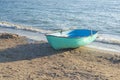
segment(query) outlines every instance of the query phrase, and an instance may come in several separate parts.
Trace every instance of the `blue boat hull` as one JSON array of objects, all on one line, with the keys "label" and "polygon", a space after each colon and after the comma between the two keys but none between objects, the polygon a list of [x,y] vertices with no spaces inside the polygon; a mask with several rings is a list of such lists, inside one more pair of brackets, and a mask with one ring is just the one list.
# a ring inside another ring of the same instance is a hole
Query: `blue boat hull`
[{"label": "blue boat hull", "polygon": [[79,29],[75,29],[77,30],[65,31],[67,32],[58,33],[50,34],[46,35],[46,37],[49,43],[53,48],[57,50],[60,49],[71,48],[75,48],[86,45],[92,42],[96,39],[97,35],[97,31],[92,31],[91,33],[91,30],[87,30],[81,29],[83,30]]}]

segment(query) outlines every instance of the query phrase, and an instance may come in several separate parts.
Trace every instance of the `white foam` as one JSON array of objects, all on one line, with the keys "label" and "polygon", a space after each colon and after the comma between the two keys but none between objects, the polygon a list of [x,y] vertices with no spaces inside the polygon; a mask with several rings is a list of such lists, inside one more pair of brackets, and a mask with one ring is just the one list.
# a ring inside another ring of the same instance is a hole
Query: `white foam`
[{"label": "white foam", "polygon": [[120,53],[120,46],[116,45],[107,44],[96,42],[94,42],[86,46],[89,47],[94,48],[102,50],[113,51],[111,52],[116,52]]},{"label": "white foam", "polygon": [[[0,22],[0,27],[1,25],[0,30],[0,32],[4,33],[2,32],[7,32],[17,34],[23,36],[25,36],[31,39],[35,40],[40,41],[42,40],[47,41],[44,35],[46,33],[50,33],[53,31],[39,29],[28,26],[25,26],[11,23],[7,22]],[[99,34],[97,39],[95,39],[97,40],[93,42],[90,44],[86,46],[96,48],[103,50],[107,50],[111,51],[120,52],[120,36],[118,35],[104,34]]]},{"label": "white foam", "polygon": [[26,26],[18,24],[16,24],[8,22],[0,22],[0,26],[6,28],[11,28],[23,30],[35,32],[46,33],[50,33],[52,31],[48,30],[44,30],[39,28],[39,29],[34,27],[34,28],[31,26]]},{"label": "white foam", "polygon": [[6,28],[0,28],[0,33],[7,33],[5,32],[10,33],[17,34],[23,36],[25,36],[30,39],[37,41],[47,41],[44,34],[42,34],[37,32],[33,32],[21,30],[10,29]]},{"label": "white foam", "polygon": [[91,43],[92,44],[87,45],[88,47],[97,48],[98,49],[111,51],[120,53],[120,37],[118,35],[106,34],[99,34],[97,39],[95,39],[97,40]]},{"label": "white foam", "polygon": [[99,34],[97,39],[95,40],[98,42],[109,44],[115,44],[113,45],[117,44],[115,45],[120,45],[120,36],[116,35],[108,34]]}]

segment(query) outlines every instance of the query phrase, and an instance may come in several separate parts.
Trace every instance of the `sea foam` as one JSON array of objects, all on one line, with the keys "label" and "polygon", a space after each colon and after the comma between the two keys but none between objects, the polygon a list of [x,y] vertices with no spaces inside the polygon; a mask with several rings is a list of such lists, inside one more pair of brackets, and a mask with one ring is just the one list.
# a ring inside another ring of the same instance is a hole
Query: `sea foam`
[{"label": "sea foam", "polygon": [[[20,35],[25,36],[31,39],[39,41],[42,40],[47,41],[44,35],[44,34],[49,33],[55,32],[58,30],[53,31],[55,30],[47,30],[35,28],[31,26],[26,26],[18,24],[16,24],[8,22],[0,22],[0,32],[7,32],[14,33]],[[96,48],[103,49],[107,50],[120,52],[120,37],[118,35],[108,34],[103,34],[99,33],[97,39],[95,41],[88,45],[87,46]],[[22,30],[22,34],[21,32]]]},{"label": "sea foam", "polygon": [[0,27],[9,28],[14,29],[18,29],[28,31],[35,32],[46,33],[50,33],[52,31],[46,30],[42,30],[44,29],[37,28],[30,26],[26,26],[18,24],[16,24],[8,22],[0,22]]},{"label": "sea foam", "polygon": [[118,35],[106,34],[99,34],[97,39],[95,40],[98,42],[109,44],[120,45],[120,37]]}]

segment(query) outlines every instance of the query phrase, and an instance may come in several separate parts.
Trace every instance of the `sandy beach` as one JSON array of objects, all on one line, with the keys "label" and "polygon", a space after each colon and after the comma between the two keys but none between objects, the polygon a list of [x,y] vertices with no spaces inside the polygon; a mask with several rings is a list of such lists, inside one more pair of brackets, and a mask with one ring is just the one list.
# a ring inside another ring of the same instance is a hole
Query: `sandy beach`
[{"label": "sandy beach", "polygon": [[81,47],[76,49],[72,49],[60,50],[57,51],[51,48],[51,46],[47,43],[43,41],[30,41],[25,37],[20,36],[15,34],[1,33],[0,36],[0,80],[120,80],[120,55],[116,55],[120,53],[118,53],[106,51],[99,50],[85,47]]}]

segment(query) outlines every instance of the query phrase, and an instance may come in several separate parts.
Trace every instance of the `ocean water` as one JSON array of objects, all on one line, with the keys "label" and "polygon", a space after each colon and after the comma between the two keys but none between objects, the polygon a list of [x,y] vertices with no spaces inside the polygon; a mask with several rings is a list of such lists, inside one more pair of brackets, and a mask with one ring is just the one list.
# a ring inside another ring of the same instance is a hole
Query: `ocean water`
[{"label": "ocean water", "polygon": [[19,34],[35,40],[46,40],[44,34],[56,31],[57,29],[61,29],[66,30],[77,28],[84,29],[82,28],[89,29],[98,30],[99,32],[98,38],[94,42],[87,46],[91,47],[95,47],[98,48],[98,45],[100,49],[105,49],[120,52],[120,0],[0,0],[0,32],[7,32]]}]

